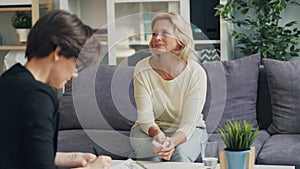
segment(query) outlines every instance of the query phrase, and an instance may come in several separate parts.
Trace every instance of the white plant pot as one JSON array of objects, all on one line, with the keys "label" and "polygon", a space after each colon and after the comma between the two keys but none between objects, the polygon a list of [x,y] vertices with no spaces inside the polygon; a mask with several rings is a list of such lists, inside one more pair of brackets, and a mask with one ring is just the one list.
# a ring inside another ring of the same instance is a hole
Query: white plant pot
[{"label": "white plant pot", "polygon": [[27,42],[27,37],[30,30],[31,29],[16,29],[16,31],[18,35],[18,42],[25,43],[23,42]]}]

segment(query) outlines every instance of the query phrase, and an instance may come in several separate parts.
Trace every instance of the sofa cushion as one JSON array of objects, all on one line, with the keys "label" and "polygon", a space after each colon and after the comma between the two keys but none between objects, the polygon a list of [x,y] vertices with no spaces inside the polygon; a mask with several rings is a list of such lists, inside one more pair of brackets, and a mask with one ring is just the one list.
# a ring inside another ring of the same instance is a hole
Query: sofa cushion
[{"label": "sofa cushion", "polygon": [[223,128],[227,120],[245,120],[256,125],[257,124],[256,115],[256,107],[257,93],[258,79],[260,60],[260,55],[258,54],[253,55],[235,60],[228,61],[224,61],[206,62],[202,64],[207,73],[208,79],[207,96],[203,111],[204,118],[206,122],[208,134],[214,132],[217,126],[219,125]]},{"label": "sofa cushion", "polygon": [[141,60],[152,55],[149,49],[143,49],[138,51],[132,55],[128,57],[128,66],[134,66]]},{"label": "sofa cushion", "polygon": [[271,134],[276,134],[280,133],[291,134],[295,133],[300,134],[300,106],[299,102],[300,98],[300,63],[298,62],[287,62],[270,59],[264,59],[263,62],[267,76],[268,83],[269,87],[269,91],[271,98],[272,122],[268,129]]},{"label": "sofa cushion", "polygon": [[133,94],[133,85],[132,81],[134,68],[132,67],[115,66],[105,65],[101,65],[98,67],[91,67],[81,72],[80,73],[78,78],[73,79],[73,82],[66,85],[66,91],[60,100],[60,129],[76,129],[80,128],[91,129],[112,129],[129,131],[137,118],[137,116]]},{"label": "sofa cushion", "polygon": [[257,100],[257,119],[259,126],[260,130],[261,129],[267,130],[270,125],[272,121],[271,103],[270,98],[269,89],[267,81],[267,76],[263,65],[260,65],[259,74],[258,84],[258,88],[257,95],[258,93]]},{"label": "sofa cushion", "polygon": [[257,159],[257,163],[264,164],[270,164],[277,165],[275,164],[288,165],[300,165],[300,135],[298,134],[278,134],[276,135],[272,135],[270,139],[267,140],[262,149]]},{"label": "sofa cushion", "polygon": [[97,103],[101,112],[103,116],[110,125],[116,130],[121,130],[130,131],[131,127],[135,122],[137,118],[137,114],[134,97],[133,82],[133,75],[134,67],[116,66],[102,65],[98,70],[95,85],[95,91]]},{"label": "sofa cushion", "polygon": [[97,150],[98,154],[111,156],[114,159],[124,160],[130,157],[132,158],[135,157],[134,151],[132,149],[130,144],[129,137],[130,132],[128,131],[101,130],[95,130],[90,129],[86,130],[68,130],[60,131],[58,137],[58,151],[63,152],[87,152],[94,153],[93,148],[94,146]]},{"label": "sofa cushion", "polygon": [[75,112],[73,103],[73,99],[71,95],[67,94],[63,94],[63,95],[59,100],[60,105],[59,110],[60,117],[59,128],[60,130],[73,129],[80,129],[82,128]]}]

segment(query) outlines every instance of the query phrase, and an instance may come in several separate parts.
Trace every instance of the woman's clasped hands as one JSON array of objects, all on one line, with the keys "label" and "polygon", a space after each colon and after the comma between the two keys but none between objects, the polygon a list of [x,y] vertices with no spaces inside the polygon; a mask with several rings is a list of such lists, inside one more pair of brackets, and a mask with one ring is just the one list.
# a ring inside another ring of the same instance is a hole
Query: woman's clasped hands
[{"label": "woman's clasped hands", "polygon": [[152,146],[153,144],[153,150],[157,155],[158,156],[163,159],[169,161],[171,158],[175,150],[175,145],[171,138],[170,137],[166,137],[165,134],[162,133],[153,137]]}]

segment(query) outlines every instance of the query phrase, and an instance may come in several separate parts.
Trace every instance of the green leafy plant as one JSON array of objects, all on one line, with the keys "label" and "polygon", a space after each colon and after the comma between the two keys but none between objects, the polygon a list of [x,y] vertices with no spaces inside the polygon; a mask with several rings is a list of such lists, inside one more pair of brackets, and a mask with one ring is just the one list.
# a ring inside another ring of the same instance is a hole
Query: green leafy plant
[{"label": "green leafy plant", "polygon": [[236,26],[240,27],[241,30],[237,31],[233,30],[232,35],[236,40],[239,49],[244,55],[248,55],[256,53],[260,53],[263,58],[270,58],[287,61],[292,56],[298,56],[300,49],[296,47],[299,42],[300,31],[296,26],[296,21],[291,21],[282,26],[278,23],[282,18],[281,16],[287,7],[287,5],[300,5],[299,1],[293,0],[228,0],[226,4],[221,4],[216,7],[216,15],[220,15],[224,20],[234,24]]},{"label": "green leafy plant", "polygon": [[258,135],[259,129],[258,127],[254,128],[254,125],[244,121],[241,123],[237,121],[228,121],[226,124],[224,129],[219,127],[218,129],[217,127],[217,131],[221,136],[226,146],[225,150],[234,151],[239,151],[250,150],[250,147],[254,140],[257,135]]},{"label": "green leafy plant", "polygon": [[16,11],[12,17],[11,18],[11,22],[13,27],[17,29],[26,29],[31,28],[32,24],[32,20],[31,13],[28,11]]}]

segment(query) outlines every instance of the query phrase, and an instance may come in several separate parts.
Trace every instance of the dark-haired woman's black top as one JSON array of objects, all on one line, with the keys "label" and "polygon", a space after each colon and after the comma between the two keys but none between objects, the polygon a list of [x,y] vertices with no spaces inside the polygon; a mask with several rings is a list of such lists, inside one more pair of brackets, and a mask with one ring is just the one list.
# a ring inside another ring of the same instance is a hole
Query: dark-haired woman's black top
[{"label": "dark-haired woman's black top", "polygon": [[58,103],[56,94],[50,86],[41,82],[35,80],[33,76],[26,68],[19,64],[16,64],[2,75],[0,78],[0,124],[0,169],[51,169],[56,168],[54,163],[57,146],[58,120]]}]

